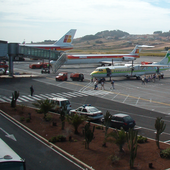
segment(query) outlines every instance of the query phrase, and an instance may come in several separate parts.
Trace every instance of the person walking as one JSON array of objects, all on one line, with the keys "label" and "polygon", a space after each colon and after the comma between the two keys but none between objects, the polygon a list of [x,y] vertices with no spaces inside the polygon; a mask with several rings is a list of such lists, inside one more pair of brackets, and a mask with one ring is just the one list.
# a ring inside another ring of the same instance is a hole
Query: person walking
[{"label": "person walking", "polygon": [[104,85],[104,80],[102,78],[101,85],[101,91],[102,89],[105,90]]},{"label": "person walking", "polygon": [[159,81],[160,81],[161,75],[159,73],[158,76]]},{"label": "person walking", "polygon": [[111,85],[110,89],[115,89],[114,86],[114,80],[111,81]]},{"label": "person walking", "polygon": [[94,90],[98,90],[98,80],[96,79],[94,83]]},{"label": "person walking", "polygon": [[153,83],[155,83],[156,77],[155,73],[153,76]]},{"label": "person walking", "polygon": [[145,84],[145,78],[143,77],[140,79],[142,80],[142,84],[146,85]]},{"label": "person walking", "polygon": [[33,96],[34,90],[34,89],[32,84],[30,88],[31,96]]}]

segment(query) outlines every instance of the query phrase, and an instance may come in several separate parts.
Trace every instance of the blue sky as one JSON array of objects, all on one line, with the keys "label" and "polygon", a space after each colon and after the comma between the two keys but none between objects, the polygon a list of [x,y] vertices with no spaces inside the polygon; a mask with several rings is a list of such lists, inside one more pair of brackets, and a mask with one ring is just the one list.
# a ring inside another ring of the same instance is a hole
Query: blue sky
[{"label": "blue sky", "polygon": [[127,32],[131,34],[151,34],[155,31],[159,31],[168,32],[170,29],[170,1],[168,0],[106,0],[58,0],[48,0],[50,1],[42,0],[31,0],[27,1],[19,0],[0,0],[0,40],[5,40],[9,42],[21,42],[25,40],[29,44],[31,41],[36,42],[46,40],[56,40],[60,39],[63,35],[71,29],[78,29],[74,38],[78,38],[86,35],[95,34],[98,32],[106,30],[121,30]]}]

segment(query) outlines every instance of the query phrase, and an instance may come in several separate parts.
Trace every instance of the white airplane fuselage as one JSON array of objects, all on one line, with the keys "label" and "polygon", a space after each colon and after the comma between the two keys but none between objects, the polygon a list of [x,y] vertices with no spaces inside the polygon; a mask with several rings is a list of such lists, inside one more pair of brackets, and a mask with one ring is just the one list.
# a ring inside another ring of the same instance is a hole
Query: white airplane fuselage
[{"label": "white airplane fuselage", "polygon": [[118,61],[131,61],[137,59],[135,58],[139,58],[139,55],[125,54],[102,54],[96,55],[97,54],[93,55],[67,55],[67,59],[65,63],[63,64],[69,64],[67,65],[72,64],[99,64],[104,62],[109,63],[110,61],[110,64],[112,60],[113,62]]},{"label": "white airplane fuselage", "polygon": [[[143,75],[153,74],[157,73],[157,68],[158,70],[157,66],[153,67],[154,66],[150,67],[144,67],[139,65],[133,66],[133,72],[132,69],[131,65],[126,66],[126,65],[124,66],[111,66],[107,68],[108,67],[99,67],[90,74],[91,76],[96,78],[111,77],[122,77],[120,76],[127,77],[139,77]],[[170,68],[170,66],[168,67],[163,66],[159,68],[159,71],[164,71]]]},{"label": "white airplane fuselage", "polygon": [[50,45],[46,44],[44,45],[42,44],[20,44],[20,46],[31,47],[43,49],[49,50],[64,51],[73,49],[73,46],[72,45],[68,46],[64,45],[58,45],[50,44],[52,45],[48,44]]}]

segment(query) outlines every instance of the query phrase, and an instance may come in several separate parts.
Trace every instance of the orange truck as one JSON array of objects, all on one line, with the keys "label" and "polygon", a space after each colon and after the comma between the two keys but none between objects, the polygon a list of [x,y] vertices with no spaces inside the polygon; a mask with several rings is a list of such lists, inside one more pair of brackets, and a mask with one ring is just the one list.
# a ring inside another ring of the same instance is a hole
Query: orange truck
[{"label": "orange truck", "polygon": [[84,79],[84,75],[81,73],[71,73],[70,78],[74,81],[83,81]]},{"label": "orange truck", "polygon": [[56,81],[67,81],[68,77],[68,73],[66,72],[62,72],[58,73],[58,75],[56,77]]}]

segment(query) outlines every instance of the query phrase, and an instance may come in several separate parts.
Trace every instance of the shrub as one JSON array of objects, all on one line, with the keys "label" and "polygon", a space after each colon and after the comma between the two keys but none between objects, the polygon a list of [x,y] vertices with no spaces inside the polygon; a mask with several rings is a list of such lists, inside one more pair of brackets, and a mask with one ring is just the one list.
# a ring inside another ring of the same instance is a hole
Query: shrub
[{"label": "shrub", "polygon": [[35,111],[39,114],[40,114],[44,113],[40,110],[37,110]]},{"label": "shrub", "polygon": [[57,137],[55,136],[50,138],[49,141],[49,142],[53,143],[60,142],[65,142],[66,141],[66,137],[62,135],[58,135]]},{"label": "shrub", "polygon": [[58,142],[57,141],[57,138],[55,137],[51,137],[49,140],[49,142],[54,143]]},{"label": "shrub", "polygon": [[118,156],[114,155],[110,155],[108,159],[111,160],[112,164],[113,164],[117,163],[120,159]]},{"label": "shrub", "polygon": [[103,130],[103,126],[96,126],[96,129]]},{"label": "shrub", "polygon": [[57,142],[65,142],[66,141],[66,137],[62,135],[58,135],[56,138]]},{"label": "shrub", "polygon": [[160,153],[161,158],[168,158],[169,160],[170,156],[170,148],[166,148],[165,150],[161,150]]},{"label": "shrub", "polygon": [[45,119],[46,121],[50,121],[52,118],[51,114],[47,114],[46,118]]},{"label": "shrub", "polygon": [[147,137],[144,137],[140,135],[137,137],[137,142],[139,143],[143,143],[147,142]]}]

